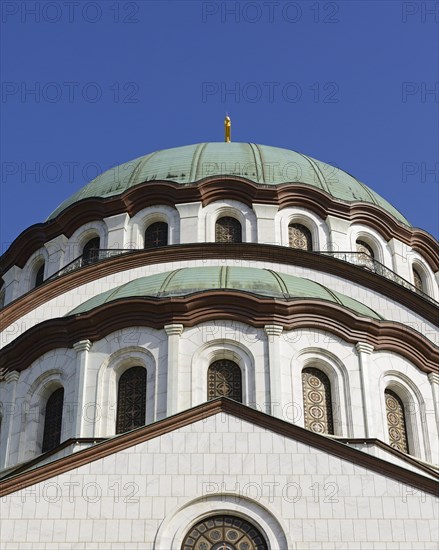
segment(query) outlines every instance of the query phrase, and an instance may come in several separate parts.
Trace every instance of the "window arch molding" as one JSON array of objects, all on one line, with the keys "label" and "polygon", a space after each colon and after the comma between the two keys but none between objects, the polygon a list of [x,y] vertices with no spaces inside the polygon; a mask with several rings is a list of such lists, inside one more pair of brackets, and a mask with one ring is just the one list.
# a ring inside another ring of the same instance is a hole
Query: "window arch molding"
[{"label": "window arch molding", "polygon": [[255,213],[252,208],[238,201],[231,200],[212,203],[203,208],[200,214],[200,225],[199,242],[215,242],[215,232],[217,220],[222,217],[232,217],[240,222],[242,230],[242,242],[257,242],[257,222]]},{"label": "window arch molding", "polygon": [[355,252],[357,251],[357,241],[362,241],[371,248],[374,254],[374,259],[388,267],[389,269],[393,269],[392,256],[386,240],[377,232],[365,226],[353,225],[350,229],[350,234],[351,250]]},{"label": "window arch molding", "polygon": [[389,439],[387,422],[385,396],[385,391],[389,390],[397,395],[403,404],[409,454],[428,461],[432,460],[427,429],[425,402],[421,393],[416,386],[406,374],[393,370],[389,370],[381,376],[379,385],[380,389],[380,398],[382,425],[385,443],[389,443]]},{"label": "window arch molding", "polygon": [[103,437],[114,435],[116,430],[117,407],[118,397],[118,386],[120,378],[126,371],[133,367],[141,367],[146,369],[146,414],[145,423],[148,424],[156,421],[156,367],[155,359],[149,351],[139,346],[132,346],[123,348],[112,353],[101,366],[98,373],[97,382],[97,411],[96,436]]},{"label": "window arch molding", "polygon": [[410,282],[415,285],[414,276],[414,269],[418,273],[421,279],[423,288],[422,287],[422,291],[432,297],[438,299],[438,295],[435,295],[434,290],[433,292],[434,285],[431,284],[432,279],[434,276],[430,269],[422,259],[418,257],[414,257],[411,263],[411,275],[412,279]]},{"label": "window arch molding", "polygon": [[242,375],[242,403],[250,406],[256,404],[255,373],[255,362],[252,353],[244,346],[241,343],[225,339],[219,339],[206,343],[197,350],[193,357],[191,367],[191,406],[195,406],[207,401],[207,384],[208,370],[211,364],[218,360],[230,360],[237,364],[241,371]]},{"label": "window arch molding", "polygon": [[68,414],[67,393],[67,381],[64,373],[59,369],[53,368],[48,370],[36,378],[31,385],[25,397],[23,406],[25,413],[23,422],[26,427],[21,434],[19,446],[19,461],[31,459],[42,452],[42,448],[45,416],[45,408],[49,397],[58,389],[64,388],[63,417],[61,433],[61,442],[69,437],[69,431],[70,427],[67,421]]},{"label": "window arch molding", "polygon": [[155,222],[163,222],[168,224],[168,245],[179,244],[180,240],[180,217],[177,209],[166,205],[156,205],[144,209],[135,214],[129,221],[130,235],[130,242],[128,248],[140,249],[144,249],[144,238],[146,229]]},{"label": "window arch molding", "polygon": [[326,250],[329,242],[329,232],[326,223],[318,216],[310,211],[294,208],[285,208],[276,214],[275,222],[276,224],[276,240],[283,246],[290,247],[289,238],[289,228],[290,224],[299,224],[304,226],[310,231],[312,240],[312,250],[316,251],[321,250]]},{"label": "window arch molding", "polygon": [[293,547],[287,528],[283,519],[272,509],[271,505],[264,502],[263,506],[256,501],[240,494],[228,493],[217,493],[213,495],[208,495],[194,499],[175,509],[168,515],[161,524],[156,537],[156,550],[181,550],[182,543],[189,530],[200,521],[214,515],[231,515],[239,517],[253,524],[262,533],[268,544],[269,548],[279,548],[288,549]]},{"label": "window arch molding", "polygon": [[25,265],[21,274],[20,286],[21,290],[20,294],[23,294],[34,289],[35,287],[35,279],[38,271],[43,264],[45,268],[45,278],[47,277],[47,273],[48,255],[46,248],[43,247],[33,253],[28,260]]},{"label": "window arch molding", "polygon": [[[299,352],[293,357],[291,362],[292,380],[292,394],[294,403],[303,403],[303,392],[302,373],[305,368],[315,368],[323,372],[329,379],[331,390],[332,411],[334,430],[334,435],[338,436],[353,437],[353,425],[351,395],[348,370],[344,364],[331,352],[318,348],[309,348]],[[300,412],[300,417],[294,422],[304,427],[303,407]]]},{"label": "window arch molding", "polygon": [[99,220],[85,224],[76,230],[69,239],[67,246],[64,265],[66,265],[81,255],[84,247],[92,238],[100,238],[100,248],[104,250],[107,246],[107,228],[105,223],[100,220]]}]

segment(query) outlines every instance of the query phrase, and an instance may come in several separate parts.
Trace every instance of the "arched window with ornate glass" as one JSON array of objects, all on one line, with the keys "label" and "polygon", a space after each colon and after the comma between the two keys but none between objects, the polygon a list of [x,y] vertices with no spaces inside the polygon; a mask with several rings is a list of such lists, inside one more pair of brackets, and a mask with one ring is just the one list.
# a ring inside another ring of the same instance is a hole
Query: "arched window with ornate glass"
[{"label": "arched window with ornate glass", "polygon": [[240,517],[225,515],[216,515],[204,519],[195,524],[186,535],[181,546],[181,550],[268,550],[269,547],[264,537],[258,528],[248,521]]},{"label": "arched window with ornate glass", "polygon": [[168,224],[164,222],[155,222],[148,226],[145,232],[144,245],[145,249],[167,246],[168,242]]},{"label": "arched window with ornate glass", "polygon": [[220,218],[216,221],[215,230],[215,241],[219,243],[242,243],[242,227],[240,222],[236,219],[229,216],[225,216]]},{"label": "arched window with ornate glass", "polygon": [[386,412],[389,441],[390,446],[406,453],[409,453],[406,422],[405,417],[404,404],[398,395],[389,389],[385,389],[385,396]]},{"label": "arched window with ornate glass", "polygon": [[210,400],[220,397],[226,397],[242,403],[242,375],[240,367],[234,362],[230,360],[222,359],[224,360],[217,360],[210,365],[208,370],[207,391],[207,399]]},{"label": "arched window with ornate glass", "polygon": [[295,223],[290,223],[288,227],[289,242],[289,246],[292,248],[300,249],[308,251],[312,251],[313,247],[311,231],[305,226],[301,224]]},{"label": "arched window with ornate glass", "polygon": [[419,271],[414,268],[413,269],[413,273],[414,285],[418,291],[424,292],[424,287],[421,275],[420,275]]},{"label": "arched window with ornate glass", "polygon": [[146,420],[146,368],[139,366],[134,366],[125,371],[119,378],[118,386],[117,407],[116,432],[117,434],[126,432],[144,425]]},{"label": "arched window with ornate glass", "polygon": [[100,238],[95,236],[84,245],[82,254],[83,262],[86,265],[95,263],[99,260]]},{"label": "arched window with ornate glass", "polygon": [[317,368],[308,367],[303,369],[302,374],[303,399],[304,407],[304,420],[305,428],[317,433],[334,434],[332,409],[331,388],[329,379],[326,374]]},{"label": "arched window with ornate glass", "polygon": [[44,428],[42,448],[43,453],[51,450],[55,448],[60,444],[61,440],[62,421],[63,413],[64,389],[62,387],[55,390],[49,397],[46,403],[44,422]]},{"label": "arched window with ornate glass", "polygon": [[44,281],[44,276],[45,266],[44,261],[38,268],[35,273],[35,279],[34,288],[36,288],[40,286]]},{"label": "arched window with ornate glass", "polygon": [[373,250],[371,246],[364,241],[360,240],[356,240],[356,247],[358,264],[363,267],[370,269],[373,269],[375,255]]}]

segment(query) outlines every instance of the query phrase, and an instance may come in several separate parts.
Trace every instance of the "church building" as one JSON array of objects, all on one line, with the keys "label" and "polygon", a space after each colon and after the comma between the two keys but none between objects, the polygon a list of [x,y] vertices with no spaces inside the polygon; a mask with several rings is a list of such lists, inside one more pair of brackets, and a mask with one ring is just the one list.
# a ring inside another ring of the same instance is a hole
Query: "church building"
[{"label": "church building", "polygon": [[432,235],[413,225],[379,194],[345,171],[289,149],[230,141],[230,119],[225,120],[225,142],[198,143],[149,153],[105,172],[63,202],[44,222],[31,226],[18,236],[2,257],[0,300],[1,330],[0,375],[0,534],[2,550],[436,550],[438,546],[439,300],[439,245]]}]

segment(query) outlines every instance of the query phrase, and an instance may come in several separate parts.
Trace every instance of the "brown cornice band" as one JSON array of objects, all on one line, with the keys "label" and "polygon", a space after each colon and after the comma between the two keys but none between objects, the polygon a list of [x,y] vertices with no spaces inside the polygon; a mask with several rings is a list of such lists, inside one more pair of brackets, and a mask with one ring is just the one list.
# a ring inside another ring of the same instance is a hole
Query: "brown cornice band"
[{"label": "brown cornice band", "polygon": [[350,462],[378,474],[413,487],[432,495],[438,495],[438,485],[437,481],[346,445],[335,440],[310,431],[225,398],[219,398],[151,424],[110,439],[101,443],[8,479],[0,483],[0,497],[13,493],[103,458],[171,432],[220,413],[229,414],[243,421],[252,423],[264,429]]},{"label": "brown cornice band", "polygon": [[312,329],[329,332],[347,342],[354,344],[360,341],[369,343],[377,350],[394,352],[406,358],[424,372],[439,371],[439,349],[428,339],[410,328],[395,322],[381,321],[359,316],[342,306],[322,300],[302,299],[287,301],[262,297],[237,291],[215,290],[197,293],[185,297],[157,298],[126,298],[107,303],[86,313],[45,321],[31,328],[4,348],[0,354],[0,369],[21,371],[27,368],[38,358],[49,351],[59,348],[71,348],[75,342],[86,339],[97,341],[118,330],[134,327],[147,327],[161,329],[168,324],[180,323],[188,328],[202,323],[219,320],[239,322],[261,329],[268,324],[279,324],[286,330]]},{"label": "brown cornice band", "polygon": [[110,258],[47,281],[40,286],[10,303],[0,313],[2,331],[34,309],[50,300],[79,286],[116,273],[149,265],[172,262],[218,259],[261,261],[299,266],[334,275],[371,289],[401,304],[433,324],[439,326],[438,310],[435,305],[414,292],[392,281],[361,267],[324,255],[281,246],[247,243],[236,244],[199,243],[170,246],[146,250],[135,251]]},{"label": "brown cornice band", "polygon": [[278,205],[280,209],[288,207],[303,207],[315,213],[323,219],[332,215],[369,226],[379,232],[385,240],[397,238],[421,254],[434,272],[439,271],[439,255],[437,242],[430,234],[420,229],[408,227],[399,222],[385,210],[373,204],[364,202],[345,202],[336,199],[327,193],[312,186],[298,183],[273,186],[262,186],[243,178],[225,176],[206,178],[194,184],[185,185],[164,181],[152,181],[139,184],[119,195],[108,198],[88,198],[75,203],[63,211],[54,219],[47,222],[31,226],[18,236],[3,256],[0,275],[15,265],[22,268],[32,254],[50,240],[62,234],[69,238],[82,225],[124,212],[128,213],[131,217],[144,208],[156,205],[167,205],[173,207],[177,204],[201,201],[204,206],[216,201],[225,199],[239,201],[250,207],[255,203],[271,204]]}]

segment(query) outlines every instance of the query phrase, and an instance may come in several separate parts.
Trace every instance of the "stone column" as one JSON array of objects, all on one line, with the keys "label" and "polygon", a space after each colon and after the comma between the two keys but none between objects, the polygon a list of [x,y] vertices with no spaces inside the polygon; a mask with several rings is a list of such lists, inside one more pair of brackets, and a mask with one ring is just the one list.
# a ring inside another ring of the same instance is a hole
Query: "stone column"
[{"label": "stone column", "polygon": [[164,328],[168,336],[168,353],[167,376],[167,416],[174,414],[180,410],[179,403],[180,403],[179,394],[179,379],[180,375],[179,368],[179,343],[180,337],[184,328],[182,324],[173,324],[164,326]]},{"label": "stone column", "polygon": [[73,347],[77,354],[75,391],[75,396],[74,396],[76,408],[74,408],[74,415],[72,437],[92,437],[94,432],[94,425],[90,422],[85,422],[86,411],[85,406],[87,403],[86,399],[87,381],[87,373],[88,353],[92,345],[91,340],[83,340],[74,344]]},{"label": "stone column", "polygon": [[[119,249],[130,248],[126,235],[129,216],[126,212],[103,219],[107,227],[107,243],[105,248],[109,249]],[[103,248],[105,243],[101,243],[101,248]]]},{"label": "stone column", "polygon": [[350,226],[350,222],[347,220],[341,219],[337,217],[329,215],[326,219],[326,222],[329,228],[330,232],[330,236],[327,251],[340,252],[352,251],[352,249],[348,234]]},{"label": "stone column", "polygon": [[65,264],[64,259],[67,247],[68,239],[65,235],[59,235],[59,236],[46,243],[44,245],[48,253],[48,259],[46,269],[46,279],[52,275],[60,270]]},{"label": "stone column", "polygon": [[392,270],[407,281],[412,283],[413,278],[411,270],[411,265],[409,264],[408,257],[410,253],[410,249],[407,245],[396,239],[392,237],[392,239],[388,241],[389,248],[391,252],[392,258]]},{"label": "stone column", "polygon": [[12,266],[2,277],[4,282],[5,288],[5,305],[9,304],[10,302],[19,297],[20,293],[20,280],[22,269],[16,266]]},{"label": "stone column", "polygon": [[376,384],[373,383],[370,371],[370,364],[369,359],[374,349],[373,345],[363,342],[357,342],[356,347],[359,357],[360,378],[362,399],[362,405],[364,425],[364,437],[377,437],[377,428],[374,421],[375,413],[373,401],[377,399],[377,389]]},{"label": "stone column", "polygon": [[6,395],[8,395],[8,402],[4,404],[4,409],[2,412],[2,432],[3,436],[2,447],[0,457],[0,469],[8,467],[10,462],[11,442],[13,431],[14,418],[21,419],[21,414],[17,411],[16,394],[17,383],[20,375],[19,371],[11,371],[6,373],[5,379],[7,386],[6,391]]},{"label": "stone column", "polygon": [[253,204],[253,209],[257,219],[257,242],[263,244],[282,244],[276,240],[275,221],[275,217],[280,207],[273,205]]},{"label": "stone column", "polygon": [[434,405],[434,410],[436,422],[437,427],[439,424],[439,374],[431,372],[433,373],[429,373],[428,378],[431,385],[432,392]]},{"label": "stone column", "polygon": [[279,325],[265,325],[264,329],[267,335],[268,353],[269,376],[270,384],[270,406],[267,412],[272,415],[281,418],[282,416],[282,396],[281,373],[280,344],[280,336],[283,331],[283,327]]},{"label": "stone column", "polygon": [[175,206],[179,213],[180,219],[180,243],[195,243],[199,242],[198,226],[199,220],[199,215],[201,207],[201,202],[196,202],[192,203],[184,203],[175,205]]}]

